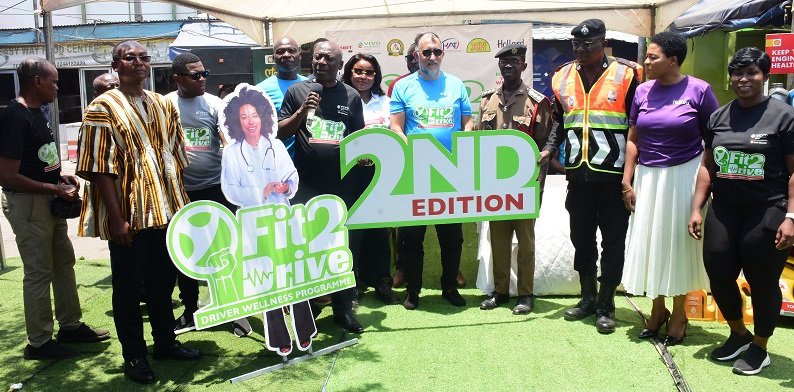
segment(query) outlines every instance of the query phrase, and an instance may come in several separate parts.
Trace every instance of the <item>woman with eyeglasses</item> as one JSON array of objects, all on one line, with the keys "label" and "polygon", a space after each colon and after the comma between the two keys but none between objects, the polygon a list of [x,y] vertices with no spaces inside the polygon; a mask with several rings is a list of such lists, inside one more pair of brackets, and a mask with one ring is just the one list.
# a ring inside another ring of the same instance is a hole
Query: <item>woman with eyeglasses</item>
[{"label": "woman with eyeglasses", "polygon": [[364,115],[366,128],[376,127],[388,129],[390,124],[389,119],[389,99],[384,92],[381,85],[382,79],[382,75],[380,66],[376,58],[370,54],[358,53],[350,58],[344,66],[342,79],[344,83],[349,85],[355,89],[359,94],[364,104]]},{"label": "woman with eyeglasses", "polygon": [[[711,117],[704,136],[706,150],[699,170],[689,225],[689,235],[696,239],[703,239],[703,258],[710,281],[712,295],[730,328],[730,334],[725,343],[711,352],[710,357],[717,361],[729,361],[740,358],[733,363],[733,373],[753,376],[771,363],[766,344],[774,331],[782,303],[779,280],[794,238],[794,109],[784,102],[764,95],[764,84],[768,79],[771,67],[770,56],[756,48],[742,48],[735,53],[728,66],[731,87],[737,98],[716,111]],[[747,329],[743,320],[743,301],[736,281],[741,271],[749,284],[753,311],[754,334]],[[701,209],[710,194],[713,200],[705,217],[705,228]]]},{"label": "woman with eyeglasses", "polygon": [[[235,142],[224,149],[222,163],[221,185],[225,196],[232,203],[240,207],[257,206],[267,204],[277,204],[290,205],[289,201],[296,193],[299,181],[298,174],[284,144],[275,137],[277,130],[277,121],[274,106],[265,92],[247,84],[242,84],[224,100],[226,104],[220,121],[228,130],[229,135]],[[282,309],[275,309],[265,313],[266,346],[284,357],[292,352],[292,340],[288,331]],[[307,350],[311,343],[311,339],[317,332],[312,313],[308,302],[302,302],[290,306],[300,350]]]},{"label": "woman with eyeglasses", "polygon": [[[667,325],[664,343],[667,347],[680,344],[686,335],[687,319],[685,308],[685,297],[689,291],[706,288],[708,281],[703,265],[700,245],[681,230],[688,222],[695,182],[703,151],[702,136],[710,116],[718,107],[718,102],[709,84],[697,78],[682,74],[680,68],[686,57],[687,51],[686,39],[678,33],[664,32],[652,36],[643,66],[651,80],[638,86],[630,114],[625,166],[622,182],[622,196],[626,208],[633,213],[629,223],[629,238],[623,275],[624,288],[631,294],[648,296],[654,300],[646,328],[639,333],[639,339],[655,338],[662,325]],[[666,306],[666,297],[673,297],[671,313]]]},{"label": "woman with eyeglasses", "polygon": [[[380,300],[387,305],[400,303],[399,299],[391,288],[392,278],[390,272],[390,260],[391,256],[388,229],[383,227],[375,229],[364,229],[351,233],[350,242],[354,260],[354,270],[357,275],[357,283],[360,297],[368,287],[373,287]],[[381,86],[382,74],[380,66],[376,58],[370,54],[358,53],[351,57],[344,66],[342,79],[345,84],[349,85],[358,92],[362,100],[365,128],[380,128],[389,129],[390,121],[389,107],[390,103]],[[370,183],[374,175],[374,167],[370,160],[362,160],[364,166],[359,165],[357,173],[349,173],[357,176],[358,194],[362,193]]]}]

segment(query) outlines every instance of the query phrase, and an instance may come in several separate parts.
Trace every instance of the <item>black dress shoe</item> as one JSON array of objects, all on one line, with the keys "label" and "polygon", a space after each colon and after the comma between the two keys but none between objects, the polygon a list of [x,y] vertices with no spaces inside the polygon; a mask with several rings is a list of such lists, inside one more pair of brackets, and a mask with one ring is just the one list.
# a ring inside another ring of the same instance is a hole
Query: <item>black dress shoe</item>
[{"label": "black dress shoe", "polygon": [[124,373],[126,377],[137,383],[144,384],[150,384],[156,382],[156,377],[145,357],[139,357],[141,358],[136,358],[129,361],[125,361],[124,368]]},{"label": "black dress shoe", "polygon": [[391,287],[391,285],[387,283],[376,289],[376,293],[378,297],[383,303],[387,305],[391,305],[400,303],[399,297],[395,294]]},{"label": "black dress shoe", "polygon": [[79,355],[79,350],[59,343],[53,340],[49,340],[43,345],[37,348],[34,347],[28,344],[24,349],[24,359],[60,359],[67,358]]},{"label": "black dress shoe", "polygon": [[534,295],[530,295],[520,296],[515,306],[511,312],[515,315],[522,315],[529,314],[534,308]]},{"label": "black dress shoe", "polygon": [[201,357],[201,352],[197,349],[191,349],[182,346],[180,342],[176,341],[173,345],[164,347],[154,346],[152,357],[155,359],[189,360],[195,360]]},{"label": "black dress shoe", "polygon": [[480,309],[485,310],[490,310],[495,308],[502,304],[509,302],[509,295],[496,292],[493,292],[490,297],[483,301],[480,305]]},{"label": "black dress shoe", "polygon": [[457,289],[450,289],[442,291],[442,297],[446,300],[451,304],[455,306],[462,307],[466,306],[466,302],[464,298],[460,295]]},{"label": "black dress shoe", "polygon": [[355,333],[362,333],[364,330],[363,326],[357,321],[351,313],[345,312],[346,313],[334,314],[333,317],[333,321],[338,325],[350,332]]}]

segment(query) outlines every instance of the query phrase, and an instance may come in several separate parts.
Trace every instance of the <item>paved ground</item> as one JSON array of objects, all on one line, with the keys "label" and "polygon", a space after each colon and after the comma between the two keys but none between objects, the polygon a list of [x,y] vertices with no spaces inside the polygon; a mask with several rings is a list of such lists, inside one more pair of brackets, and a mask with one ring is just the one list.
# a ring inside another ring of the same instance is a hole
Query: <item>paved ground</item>
[{"label": "paved ground", "polygon": [[[100,240],[97,238],[87,238],[77,237],[77,231],[78,219],[72,219],[68,221],[69,223],[69,236],[72,241],[75,250],[75,254],[78,259],[82,257],[86,259],[109,259],[109,252],[105,241]],[[0,214],[0,231],[2,234],[2,250],[5,257],[17,257],[19,254],[15,241],[15,236],[7,220],[3,214]],[[75,167],[75,163],[68,161],[63,161],[63,173],[74,173]]]}]

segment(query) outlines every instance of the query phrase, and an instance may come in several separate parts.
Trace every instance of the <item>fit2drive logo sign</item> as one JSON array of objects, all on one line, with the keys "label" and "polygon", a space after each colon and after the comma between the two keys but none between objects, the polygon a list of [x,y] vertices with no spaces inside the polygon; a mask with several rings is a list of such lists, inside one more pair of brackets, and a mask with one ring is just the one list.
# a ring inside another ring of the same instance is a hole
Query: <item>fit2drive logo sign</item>
[{"label": "fit2drive logo sign", "polygon": [[239,209],[236,216],[222,205],[211,201],[199,201],[188,204],[175,215],[168,228],[167,237],[169,254],[177,268],[189,277],[208,282],[211,303],[194,314],[196,329],[203,329],[341,290],[355,285],[352,269],[352,256],[348,244],[348,233],[344,223],[348,217],[345,205],[337,196],[322,195],[312,199],[305,205],[287,205],[271,204]]},{"label": "fit2drive logo sign", "polygon": [[341,171],[343,176],[363,159],[371,159],[375,165],[375,173],[372,182],[350,210],[346,226],[351,229],[402,226],[494,220],[526,219],[538,217],[539,190],[537,158],[539,154],[537,146],[531,137],[521,131],[507,130],[476,132],[453,132],[451,153],[430,134],[416,134],[407,136],[407,142],[390,130],[367,129],[354,132],[340,143]]}]

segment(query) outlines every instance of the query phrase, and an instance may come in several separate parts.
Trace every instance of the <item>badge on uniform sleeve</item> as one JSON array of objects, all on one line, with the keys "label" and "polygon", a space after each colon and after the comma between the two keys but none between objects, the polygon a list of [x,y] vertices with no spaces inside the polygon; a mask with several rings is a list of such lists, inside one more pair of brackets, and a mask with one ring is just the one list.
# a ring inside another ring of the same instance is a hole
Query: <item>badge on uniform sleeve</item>
[{"label": "badge on uniform sleeve", "polygon": [[617,98],[617,91],[613,90],[609,90],[607,98],[610,103],[612,103],[616,102]]}]

